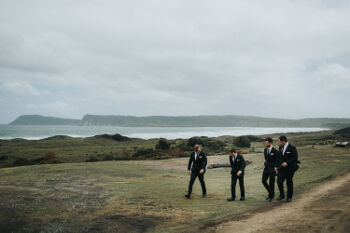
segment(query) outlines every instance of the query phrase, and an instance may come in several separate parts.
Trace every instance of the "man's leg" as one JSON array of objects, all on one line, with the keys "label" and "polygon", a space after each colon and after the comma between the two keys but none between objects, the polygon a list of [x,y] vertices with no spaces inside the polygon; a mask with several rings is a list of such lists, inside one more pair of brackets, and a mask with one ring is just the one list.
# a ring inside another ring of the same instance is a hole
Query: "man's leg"
[{"label": "man's leg", "polygon": [[269,177],[269,185],[270,189],[269,196],[271,199],[274,198],[275,192],[275,172],[270,172]]},{"label": "man's leg", "polygon": [[196,171],[192,170],[191,173],[189,185],[188,190],[188,196],[190,196],[192,192],[192,188],[195,180],[197,176],[198,175]]},{"label": "man's leg", "polygon": [[279,171],[277,178],[278,187],[280,192],[280,198],[284,198],[284,189],[283,184],[285,179],[284,175],[280,172]]},{"label": "man's leg", "polygon": [[239,181],[240,188],[241,194],[241,198],[245,198],[245,194],[244,181],[244,176],[242,175],[238,177]]},{"label": "man's leg", "polygon": [[292,173],[290,174],[288,174],[287,178],[286,176],[287,188],[287,198],[290,198],[291,199],[293,195],[293,176],[294,174]]},{"label": "man's leg", "polygon": [[205,195],[206,195],[206,188],[204,180],[204,174],[198,174],[198,177],[201,184],[202,190],[202,194]]},{"label": "man's leg", "polygon": [[235,175],[231,175],[231,191],[232,197],[234,200],[236,196],[235,192],[235,188],[236,186],[237,176]]},{"label": "man's leg", "polygon": [[268,192],[269,194],[269,198],[270,196],[270,188],[267,182],[269,175],[265,169],[264,170],[262,174],[262,183]]}]

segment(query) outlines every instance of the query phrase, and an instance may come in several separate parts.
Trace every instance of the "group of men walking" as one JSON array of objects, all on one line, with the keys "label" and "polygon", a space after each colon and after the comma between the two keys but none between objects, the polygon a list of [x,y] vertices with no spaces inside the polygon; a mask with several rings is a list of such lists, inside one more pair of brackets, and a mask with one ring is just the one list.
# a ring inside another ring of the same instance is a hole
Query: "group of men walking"
[{"label": "group of men walking", "polygon": [[[271,202],[275,196],[275,179],[277,175],[277,182],[280,194],[277,200],[285,199],[284,184],[285,180],[287,184],[287,196],[286,201],[291,203],[293,194],[293,178],[295,171],[297,171],[299,167],[298,154],[296,147],[289,143],[286,136],[279,136],[279,149],[273,148],[273,141],[271,137],[265,138],[264,159],[265,157],[264,167],[262,175],[262,182],[268,193],[266,200]],[[198,176],[202,189],[202,198],[206,197],[206,188],[204,180],[204,175],[206,170],[207,158],[200,145],[195,145],[194,152],[191,153],[188,165],[188,173],[190,177],[188,192],[185,196],[187,198],[191,198],[192,188],[195,180]],[[244,172],[246,164],[243,156],[234,149],[233,148],[230,152],[229,160],[231,168],[231,197],[226,200],[233,201],[236,199],[236,186],[237,180],[239,181],[240,191],[240,200],[244,202],[245,198],[244,177]]]}]

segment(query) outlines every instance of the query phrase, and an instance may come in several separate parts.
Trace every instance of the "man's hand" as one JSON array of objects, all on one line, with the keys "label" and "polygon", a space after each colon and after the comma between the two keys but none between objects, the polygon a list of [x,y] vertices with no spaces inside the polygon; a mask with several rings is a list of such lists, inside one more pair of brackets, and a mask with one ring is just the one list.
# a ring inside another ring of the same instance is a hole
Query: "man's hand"
[{"label": "man's hand", "polygon": [[282,164],[283,167],[286,167],[287,165],[286,161],[285,163],[284,161]]},{"label": "man's hand", "polygon": [[204,169],[201,169],[200,172],[200,174],[203,174],[204,173]]},{"label": "man's hand", "polygon": [[237,176],[240,176],[242,173],[242,171],[238,171],[237,174]]},{"label": "man's hand", "polygon": [[190,170],[187,171],[188,175],[190,175]]}]

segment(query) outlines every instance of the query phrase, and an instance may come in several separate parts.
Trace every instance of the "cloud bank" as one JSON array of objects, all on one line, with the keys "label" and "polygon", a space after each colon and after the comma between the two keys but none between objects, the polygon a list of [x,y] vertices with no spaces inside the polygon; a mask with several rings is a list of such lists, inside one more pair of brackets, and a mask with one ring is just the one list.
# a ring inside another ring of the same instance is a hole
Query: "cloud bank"
[{"label": "cloud bank", "polygon": [[38,114],[64,117],[81,118],[84,114],[153,115],[214,115],[229,114],[292,118],[317,117],[350,117],[350,110],[347,106],[350,98],[350,1],[306,1],[292,0],[260,1],[167,1],[161,0],[139,1],[43,1],[10,1],[0,0],[0,123],[7,123],[22,114]]}]

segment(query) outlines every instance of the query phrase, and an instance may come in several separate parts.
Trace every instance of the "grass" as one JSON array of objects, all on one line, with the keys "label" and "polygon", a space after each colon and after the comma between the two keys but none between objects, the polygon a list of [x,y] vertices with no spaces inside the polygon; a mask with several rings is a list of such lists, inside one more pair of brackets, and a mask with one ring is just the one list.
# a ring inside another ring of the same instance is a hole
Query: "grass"
[{"label": "grass", "polygon": [[[211,169],[206,172],[205,179],[208,191],[207,199],[200,198],[201,191],[199,181],[195,181],[193,199],[188,200],[183,197],[187,190],[189,178],[186,172],[187,158],[179,158],[164,160],[108,161],[89,163],[82,162],[74,163],[47,164],[6,168],[0,169],[0,232],[159,232],[192,232],[205,229],[205,226],[230,219],[234,215],[256,208],[269,208],[277,203],[266,204],[265,198],[267,194],[261,182],[261,176],[263,165],[263,156],[261,152],[264,146],[262,142],[256,142],[251,145],[256,152],[244,155],[253,162],[246,169],[245,181],[246,187],[246,201],[229,203],[225,199],[230,196],[230,168]],[[350,151],[345,148],[336,148],[324,141],[319,145],[315,145],[314,137],[324,137],[317,134],[298,134],[288,135],[292,141],[298,146],[301,167],[295,176],[295,195],[330,178],[350,171]],[[209,161],[225,161],[229,158],[225,156],[210,156]]]}]

